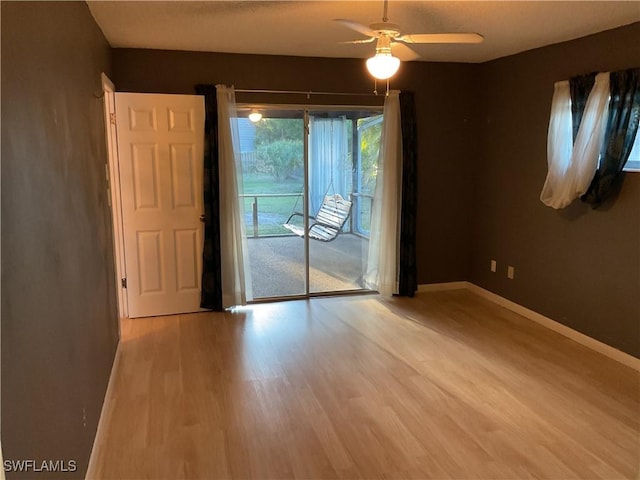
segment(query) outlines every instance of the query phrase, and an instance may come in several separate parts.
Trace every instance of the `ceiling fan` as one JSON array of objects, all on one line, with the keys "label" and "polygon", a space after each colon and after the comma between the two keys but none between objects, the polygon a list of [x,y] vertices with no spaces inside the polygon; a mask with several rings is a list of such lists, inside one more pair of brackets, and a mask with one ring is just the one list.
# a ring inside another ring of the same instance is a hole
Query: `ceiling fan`
[{"label": "ceiling fan", "polygon": [[346,19],[335,19],[335,21],[353,30],[369,37],[368,39],[350,41],[345,43],[371,43],[376,41],[376,55],[367,60],[367,68],[372,75],[379,79],[387,79],[394,75],[400,64],[400,60],[411,61],[421,56],[406,44],[431,44],[440,43],[477,44],[483,41],[484,37],[477,33],[430,33],[402,34],[399,26],[388,21],[388,0],[384,0],[382,23],[376,23],[366,26],[354,21]]}]

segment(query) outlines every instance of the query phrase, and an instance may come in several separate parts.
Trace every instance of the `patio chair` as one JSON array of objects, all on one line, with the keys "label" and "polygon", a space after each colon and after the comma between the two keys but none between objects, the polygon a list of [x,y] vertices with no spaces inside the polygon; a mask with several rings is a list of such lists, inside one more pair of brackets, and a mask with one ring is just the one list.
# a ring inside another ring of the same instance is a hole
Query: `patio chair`
[{"label": "patio chair", "polygon": [[[352,202],[345,199],[339,194],[325,196],[321,206],[316,215],[310,217],[308,234],[310,238],[326,242],[334,240],[338,235],[347,220],[351,210]],[[305,237],[304,227],[291,223],[292,219],[297,216],[304,217],[303,213],[294,212],[283,226],[300,237]]]}]

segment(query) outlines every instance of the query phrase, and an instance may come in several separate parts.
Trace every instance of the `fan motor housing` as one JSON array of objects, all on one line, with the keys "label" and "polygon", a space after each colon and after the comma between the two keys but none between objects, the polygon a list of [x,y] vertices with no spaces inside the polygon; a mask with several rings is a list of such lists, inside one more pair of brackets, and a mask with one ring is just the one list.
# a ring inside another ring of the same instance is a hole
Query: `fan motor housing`
[{"label": "fan motor housing", "polygon": [[380,35],[385,35],[394,38],[400,35],[400,28],[398,25],[387,22],[382,23],[376,23],[369,25],[370,29],[374,31]]}]

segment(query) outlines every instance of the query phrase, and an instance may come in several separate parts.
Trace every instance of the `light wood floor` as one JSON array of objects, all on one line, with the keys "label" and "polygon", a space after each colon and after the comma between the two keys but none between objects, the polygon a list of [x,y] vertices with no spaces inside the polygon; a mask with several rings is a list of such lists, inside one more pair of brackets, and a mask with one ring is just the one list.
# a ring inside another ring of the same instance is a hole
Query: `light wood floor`
[{"label": "light wood floor", "polygon": [[417,298],[382,300],[375,296],[333,298],[257,305],[237,313],[184,315],[131,320],[124,324],[120,353],[102,435],[96,442],[95,479],[187,478],[418,478],[499,479],[638,478],[640,458],[640,379],[638,373],[464,290],[420,294]]}]

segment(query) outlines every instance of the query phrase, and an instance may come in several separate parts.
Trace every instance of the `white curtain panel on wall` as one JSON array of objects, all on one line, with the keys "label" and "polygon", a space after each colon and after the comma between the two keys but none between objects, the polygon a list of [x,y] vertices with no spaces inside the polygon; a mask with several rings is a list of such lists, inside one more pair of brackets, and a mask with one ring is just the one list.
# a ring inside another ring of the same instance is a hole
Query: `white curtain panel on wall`
[{"label": "white curtain panel on wall", "polygon": [[346,123],[345,117],[333,118],[318,118],[311,116],[309,120],[310,129],[309,144],[309,161],[310,175],[309,182],[310,194],[309,198],[311,215],[315,215],[320,207],[326,194],[332,195],[337,193],[347,200],[352,190],[352,168],[348,156],[348,143]]},{"label": "white curtain panel on wall", "polygon": [[216,85],[218,118],[220,203],[221,260],[223,305],[226,308],[246,304],[247,299],[251,299],[251,285],[248,250],[244,227],[243,206],[239,196],[241,192],[242,178],[242,168],[239,151],[239,138],[234,88],[221,85]]},{"label": "white curtain panel on wall", "polygon": [[402,191],[401,185],[402,165],[402,148],[401,125],[399,98],[399,91],[390,91],[385,100],[381,143],[378,163],[378,167],[371,219],[371,233],[365,282],[369,288],[378,290],[382,295],[389,296],[398,292],[400,214]]},{"label": "white curtain panel on wall", "polygon": [[609,94],[609,72],[598,74],[587,101],[581,123],[574,144],[572,136],[572,120],[569,81],[557,82],[554,87],[547,146],[548,172],[540,197],[544,204],[555,209],[564,208],[587,191],[597,169],[608,116]]}]

